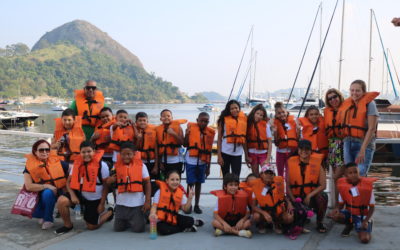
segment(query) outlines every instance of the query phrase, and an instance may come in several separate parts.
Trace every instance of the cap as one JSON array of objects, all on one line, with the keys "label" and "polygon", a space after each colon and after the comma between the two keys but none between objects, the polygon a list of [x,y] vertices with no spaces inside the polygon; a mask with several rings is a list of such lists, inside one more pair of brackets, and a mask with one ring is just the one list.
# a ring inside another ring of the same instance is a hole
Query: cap
[{"label": "cap", "polygon": [[262,173],[269,172],[270,172],[274,174],[275,173],[274,166],[272,165],[266,164],[268,165],[265,165],[261,167],[261,171]]},{"label": "cap", "polygon": [[311,150],[312,148],[311,142],[308,140],[302,139],[304,140],[300,140],[298,143],[298,148],[301,149],[306,149]]}]

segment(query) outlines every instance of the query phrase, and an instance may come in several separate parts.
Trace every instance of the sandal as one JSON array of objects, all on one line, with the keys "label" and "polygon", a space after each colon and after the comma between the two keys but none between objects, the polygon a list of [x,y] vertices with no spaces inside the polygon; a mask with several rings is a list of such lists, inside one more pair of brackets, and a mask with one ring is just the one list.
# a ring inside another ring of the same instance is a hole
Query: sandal
[{"label": "sandal", "polygon": [[317,223],[317,231],[320,233],[326,233],[327,230],[324,224],[322,223]]}]

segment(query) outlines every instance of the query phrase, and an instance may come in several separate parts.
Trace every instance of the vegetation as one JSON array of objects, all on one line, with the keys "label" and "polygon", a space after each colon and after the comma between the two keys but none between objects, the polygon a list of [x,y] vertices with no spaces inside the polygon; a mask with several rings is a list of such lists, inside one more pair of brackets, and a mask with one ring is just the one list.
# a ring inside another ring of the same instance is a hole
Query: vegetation
[{"label": "vegetation", "polygon": [[118,63],[107,55],[91,51],[83,47],[79,48],[69,43],[60,43],[43,49],[37,50],[25,55],[4,56],[0,57],[0,95],[4,98],[15,97],[19,95],[24,96],[35,96],[46,94],[50,96],[69,97],[73,97],[73,90],[82,88],[86,80],[91,79],[95,80],[105,95],[120,100],[127,100],[151,103],[204,101],[204,96],[198,94],[190,98],[169,82],[153,74],[149,74],[142,68],[126,63]]}]

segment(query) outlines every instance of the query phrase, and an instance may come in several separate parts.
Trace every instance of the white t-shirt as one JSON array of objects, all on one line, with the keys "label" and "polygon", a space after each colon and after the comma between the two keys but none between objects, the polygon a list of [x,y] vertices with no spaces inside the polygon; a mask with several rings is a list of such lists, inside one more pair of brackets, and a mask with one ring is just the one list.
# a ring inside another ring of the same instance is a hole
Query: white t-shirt
[{"label": "white t-shirt", "polygon": [[[276,151],[280,153],[289,153],[291,152],[290,148],[277,148]],[[296,127],[294,127],[292,128],[289,123],[285,123],[285,125],[283,125],[287,128],[287,132],[288,131],[292,129],[296,129]],[[296,118],[294,118],[295,120],[296,122]]]},{"label": "white t-shirt", "polygon": [[[160,190],[157,190],[155,194],[154,193],[153,202],[154,204],[158,204],[160,196]],[[186,195],[183,195],[182,198],[181,202],[181,206],[185,205],[187,203],[187,199]]]},{"label": "white t-shirt", "polygon": [[202,165],[207,164],[203,161],[202,161],[196,157],[190,157],[190,153],[188,152],[187,151],[185,158],[185,162],[188,164],[193,165],[197,165],[197,160],[199,165]]},{"label": "white t-shirt", "polygon": [[[181,159],[179,154],[175,156],[169,155],[167,155],[167,164],[172,164],[181,162]],[[164,162],[164,156],[161,156],[161,160],[164,164],[165,160]]]},{"label": "white t-shirt", "polygon": [[[134,207],[141,206],[144,204],[145,200],[145,196],[144,192],[125,192],[123,193],[118,193],[116,197],[116,204],[118,205],[122,205],[128,207]],[[143,163],[142,172],[142,179],[149,179],[149,174],[146,166]]]},{"label": "white t-shirt", "polygon": [[[96,185],[96,191],[94,192],[88,192],[82,191],[82,196],[87,200],[93,201],[94,200],[98,200],[102,198],[103,185]],[[101,175],[103,179],[103,180],[109,177],[109,170],[108,166],[105,162],[101,161]],[[72,177],[73,169],[75,168],[71,168],[70,174]],[[97,175],[97,179],[96,182],[99,183],[101,183]]]},{"label": "white t-shirt", "polygon": [[227,143],[227,139],[223,137],[227,136],[226,135],[226,127],[224,124],[224,132],[221,145],[221,152],[232,156],[241,156],[243,153],[243,145],[241,144],[236,144],[236,149],[234,152],[235,146],[235,144],[233,143]]},{"label": "white t-shirt", "polygon": [[[258,150],[258,149],[253,148],[249,148],[248,151],[249,153],[258,154],[263,154],[267,153],[267,149]],[[268,122],[266,129],[266,131],[267,139],[271,139],[272,138],[271,127],[270,129],[270,125]]]}]

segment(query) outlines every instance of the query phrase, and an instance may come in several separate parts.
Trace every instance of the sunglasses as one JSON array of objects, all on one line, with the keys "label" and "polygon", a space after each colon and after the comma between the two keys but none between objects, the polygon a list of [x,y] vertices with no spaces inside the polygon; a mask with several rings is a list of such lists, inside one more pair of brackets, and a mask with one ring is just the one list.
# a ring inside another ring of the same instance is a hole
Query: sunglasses
[{"label": "sunglasses", "polygon": [[50,152],[50,148],[41,148],[36,150],[39,152],[42,153],[48,152],[46,153]]},{"label": "sunglasses", "polygon": [[88,90],[92,90],[94,91],[98,88],[96,86],[86,86],[85,89]]},{"label": "sunglasses", "polygon": [[338,95],[334,95],[326,99],[329,101],[330,101],[334,99],[338,98]]}]

